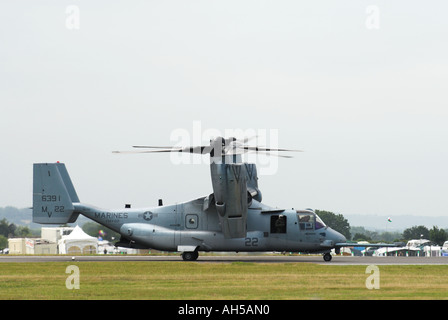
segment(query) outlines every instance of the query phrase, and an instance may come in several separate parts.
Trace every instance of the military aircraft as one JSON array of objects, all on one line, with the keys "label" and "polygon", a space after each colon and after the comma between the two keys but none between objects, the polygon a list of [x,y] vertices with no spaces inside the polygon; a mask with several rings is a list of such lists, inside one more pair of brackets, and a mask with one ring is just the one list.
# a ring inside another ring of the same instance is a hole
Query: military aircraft
[{"label": "military aircraft", "polygon": [[255,164],[242,162],[241,155],[247,152],[271,153],[280,157],[291,157],[277,152],[301,150],[278,149],[248,146],[245,140],[218,137],[210,141],[210,145],[190,147],[133,146],[142,150],[116,153],[131,153],[182,152],[210,155],[210,167],[213,192],[207,195],[190,201],[169,205],[164,205],[159,202],[159,206],[141,209],[127,208],[116,210],[106,210],[80,202],[64,163],[35,163],[33,169],[33,222],[44,224],[57,224],[74,223],[81,214],[121,234],[121,239],[115,246],[135,248],[150,248],[158,250],[180,252],[184,261],[197,260],[199,251],[259,252],[264,251],[322,253],[325,261],[329,261],[333,258],[330,252],[333,248],[338,254],[342,246],[353,246],[353,243],[346,243],[346,239],[343,235],[327,226],[312,209],[299,210],[276,208],[262,203],[262,196],[258,184],[257,168]]}]

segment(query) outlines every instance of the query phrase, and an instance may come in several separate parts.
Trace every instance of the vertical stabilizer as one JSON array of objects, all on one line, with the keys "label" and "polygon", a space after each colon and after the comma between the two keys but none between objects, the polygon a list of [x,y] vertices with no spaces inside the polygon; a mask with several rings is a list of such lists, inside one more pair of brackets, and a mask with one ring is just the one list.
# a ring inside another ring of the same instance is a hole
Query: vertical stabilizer
[{"label": "vertical stabilizer", "polygon": [[79,214],[75,213],[73,203],[79,202],[79,200],[64,163],[40,163],[34,164],[33,171],[33,222],[44,224],[62,224],[75,222]]}]

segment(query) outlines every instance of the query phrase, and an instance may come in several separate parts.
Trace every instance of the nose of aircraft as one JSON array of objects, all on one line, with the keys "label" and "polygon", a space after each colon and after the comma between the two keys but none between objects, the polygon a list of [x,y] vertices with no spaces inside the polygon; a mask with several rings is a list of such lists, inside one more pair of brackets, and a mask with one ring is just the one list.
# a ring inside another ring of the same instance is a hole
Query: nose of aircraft
[{"label": "nose of aircraft", "polygon": [[340,233],[328,227],[326,232],[327,234],[327,239],[333,241],[334,244],[339,243],[346,243],[346,237]]}]

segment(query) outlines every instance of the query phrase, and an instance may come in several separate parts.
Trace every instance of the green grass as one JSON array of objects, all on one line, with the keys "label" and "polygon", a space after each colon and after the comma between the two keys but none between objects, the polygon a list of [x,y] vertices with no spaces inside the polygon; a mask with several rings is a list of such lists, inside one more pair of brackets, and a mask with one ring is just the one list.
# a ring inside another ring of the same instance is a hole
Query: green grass
[{"label": "green grass", "polygon": [[[163,299],[173,300],[182,299],[204,300],[209,299],[274,300],[295,299],[448,299],[448,266],[442,265],[413,266],[407,265],[389,265],[379,266],[380,274],[380,289],[366,289],[365,282],[369,274],[365,274],[366,266],[344,266],[318,265],[307,263],[203,263],[178,261],[180,262],[57,262],[35,263],[0,263],[0,299]],[[80,271],[80,290],[68,290],[65,284],[68,276],[65,272],[68,265],[77,265]]]}]

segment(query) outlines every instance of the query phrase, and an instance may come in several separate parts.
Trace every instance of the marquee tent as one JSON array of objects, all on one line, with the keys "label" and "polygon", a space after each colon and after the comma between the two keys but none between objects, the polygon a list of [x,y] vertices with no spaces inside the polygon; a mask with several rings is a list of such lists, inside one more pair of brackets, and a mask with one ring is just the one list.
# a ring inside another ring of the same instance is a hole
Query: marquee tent
[{"label": "marquee tent", "polygon": [[94,237],[88,235],[77,225],[70,234],[62,237],[58,242],[60,254],[74,254],[72,255],[81,254],[96,254],[98,246],[98,239]]}]

